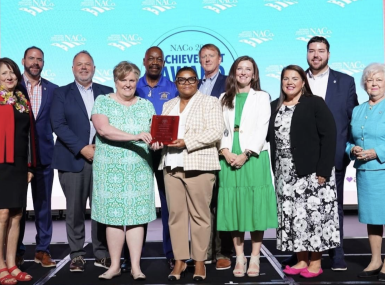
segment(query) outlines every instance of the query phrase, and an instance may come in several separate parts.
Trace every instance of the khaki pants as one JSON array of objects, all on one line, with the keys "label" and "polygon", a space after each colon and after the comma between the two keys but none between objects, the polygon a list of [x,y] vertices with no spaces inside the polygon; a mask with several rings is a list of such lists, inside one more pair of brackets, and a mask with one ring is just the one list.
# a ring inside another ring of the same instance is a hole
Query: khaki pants
[{"label": "khaki pants", "polygon": [[215,182],[215,174],[210,172],[196,171],[184,171],[183,168],[176,168],[172,170],[168,167],[164,169],[164,178],[167,203],[169,211],[169,226],[174,257],[177,260],[185,260],[190,258],[189,245],[189,224],[190,222],[191,244],[191,258],[197,261],[204,261],[207,257],[207,250],[210,238],[211,227],[210,208],[213,186]]}]

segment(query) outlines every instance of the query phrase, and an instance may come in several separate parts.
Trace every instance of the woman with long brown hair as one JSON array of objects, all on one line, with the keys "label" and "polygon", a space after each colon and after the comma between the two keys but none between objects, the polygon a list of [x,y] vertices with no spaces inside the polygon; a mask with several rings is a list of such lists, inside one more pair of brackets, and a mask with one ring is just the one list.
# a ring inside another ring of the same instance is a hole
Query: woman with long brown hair
[{"label": "woman with long brown hair", "polygon": [[[248,56],[242,56],[233,63],[226,82],[226,92],[220,97],[225,125],[225,131],[219,147],[221,170],[219,174],[218,213],[217,231],[231,231],[237,258],[235,268],[233,272],[235,277],[243,277],[247,271],[248,276],[254,277],[259,275],[259,257],[264,231],[269,228],[277,228],[276,198],[270,171],[269,157],[265,143],[270,115],[270,98],[269,94],[261,90],[258,68],[254,60]],[[250,231],[252,243],[252,251],[248,271],[247,268],[247,260],[244,254],[244,235],[246,231]]]},{"label": "woman with long brown hair", "polygon": [[271,162],[274,173],[277,196],[279,226],[277,232],[277,249],[284,251],[294,251],[297,255],[298,263],[291,267],[287,266],[283,271],[290,275],[300,275],[307,278],[311,278],[322,274],[321,261],[322,252],[328,249],[337,247],[340,243],[337,200],[334,170],[334,163],[336,144],[336,127],[333,116],[322,98],[312,94],[304,70],[296,65],[290,65],[282,69],[280,97],[271,103],[271,114],[268,138],[270,145]]}]

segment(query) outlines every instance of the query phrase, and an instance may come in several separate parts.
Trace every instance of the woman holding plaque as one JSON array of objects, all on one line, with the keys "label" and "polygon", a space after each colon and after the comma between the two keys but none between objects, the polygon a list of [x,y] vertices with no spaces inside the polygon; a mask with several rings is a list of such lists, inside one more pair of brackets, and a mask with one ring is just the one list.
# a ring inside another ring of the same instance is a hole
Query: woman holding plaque
[{"label": "woman holding plaque", "polygon": [[[92,115],[92,121],[97,132],[96,143],[96,148],[93,165],[92,219],[107,225],[106,232],[109,252],[111,257],[111,266],[105,273],[99,276],[100,279],[110,279],[120,274],[120,258],[125,237],[130,251],[131,265],[131,274],[134,279],[146,279],[140,268],[140,261],[143,242],[144,230],[143,225],[156,219],[154,196],[152,164],[148,146],[152,138],[149,133],[151,120],[155,112],[152,103],[145,99],[135,96],[136,85],[140,75],[140,71],[136,65],[123,61],[116,66],[113,71],[116,93],[96,97]],[[123,231],[126,225],[126,232]]]},{"label": "woman holding plaque", "polygon": [[[215,182],[215,171],[220,169],[216,144],[221,139],[223,132],[223,120],[221,108],[217,98],[201,94],[197,89],[198,81],[196,71],[190,67],[184,67],[177,72],[175,82],[179,92],[179,96],[165,103],[163,107],[162,115],[179,116],[179,125],[177,139],[163,149],[159,170],[163,168],[167,202],[169,209],[169,225],[173,251],[175,259],[175,267],[168,277],[170,281],[179,280],[183,276],[187,266],[185,260],[192,258],[195,262],[194,281],[200,281],[206,278],[206,269],[204,263],[207,256],[207,250],[210,238],[211,227],[209,206],[211,201],[213,186]],[[191,236],[191,256],[189,249],[189,223]],[[156,143],[152,146],[157,149],[160,145]]]},{"label": "woman holding plaque", "polygon": [[[258,67],[252,57],[246,56],[241,56],[232,64],[226,83],[226,92],[221,95],[220,99],[223,109],[223,114],[225,125],[225,131],[219,147],[221,170],[219,174],[217,231],[231,231],[236,255],[236,263],[233,273],[235,277],[242,277],[246,274],[251,277],[259,276],[259,264],[260,250],[264,231],[269,228],[274,228],[278,227],[276,207],[276,198],[270,171],[270,165],[266,142],[266,138],[270,116],[270,98],[269,94],[261,90]],[[244,235],[247,230],[251,233],[252,249],[248,271],[247,268],[247,260],[244,254]]]}]

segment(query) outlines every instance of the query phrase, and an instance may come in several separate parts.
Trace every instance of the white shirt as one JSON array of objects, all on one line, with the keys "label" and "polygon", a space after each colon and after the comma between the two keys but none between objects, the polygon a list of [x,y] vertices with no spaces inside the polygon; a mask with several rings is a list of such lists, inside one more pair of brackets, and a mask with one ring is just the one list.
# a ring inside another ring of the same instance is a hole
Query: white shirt
[{"label": "white shirt", "polygon": [[308,80],[311,90],[313,94],[321,97],[325,100],[327,88],[328,81],[330,70],[328,67],[326,71],[322,73],[317,75],[313,75],[309,68],[307,75]]},{"label": "white shirt", "polygon": [[93,93],[92,84],[86,89],[85,87],[80,84],[75,80],[75,82],[77,86],[82,98],[86,108],[89,119],[90,127],[89,145],[90,144],[92,144],[93,139],[96,133],[96,131],[93,124],[90,119],[91,119],[91,113],[94,103],[94,97]]},{"label": "white shirt", "polygon": [[[178,135],[178,139],[183,139],[184,137],[186,123],[187,117],[192,105],[192,101],[194,100],[194,95],[189,101],[182,113],[180,113],[180,99],[179,101],[174,107],[169,114],[171,116],[179,116]],[[184,166],[183,159],[183,149],[179,149],[172,147],[168,147],[164,162],[165,167],[170,166],[172,170],[173,169],[177,167],[182,167]]]},{"label": "white shirt", "polygon": [[219,71],[215,74],[215,75],[207,79],[205,75],[203,79],[202,78],[202,83],[200,87],[199,86],[199,91],[203,94],[207,95],[211,95],[212,91],[213,88],[215,84],[218,77]]}]

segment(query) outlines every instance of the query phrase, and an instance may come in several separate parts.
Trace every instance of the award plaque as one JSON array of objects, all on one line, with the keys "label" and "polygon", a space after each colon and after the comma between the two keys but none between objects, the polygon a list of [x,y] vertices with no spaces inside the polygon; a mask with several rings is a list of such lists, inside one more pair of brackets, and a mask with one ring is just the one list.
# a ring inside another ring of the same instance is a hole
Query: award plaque
[{"label": "award plaque", "polygon": [[171,142],[177,139],[179,123],[179,116],[153,115],[152,119],[151,130],[152,142],[159,142],[164,144],[162,145],[167,145],[173,143]]}]

